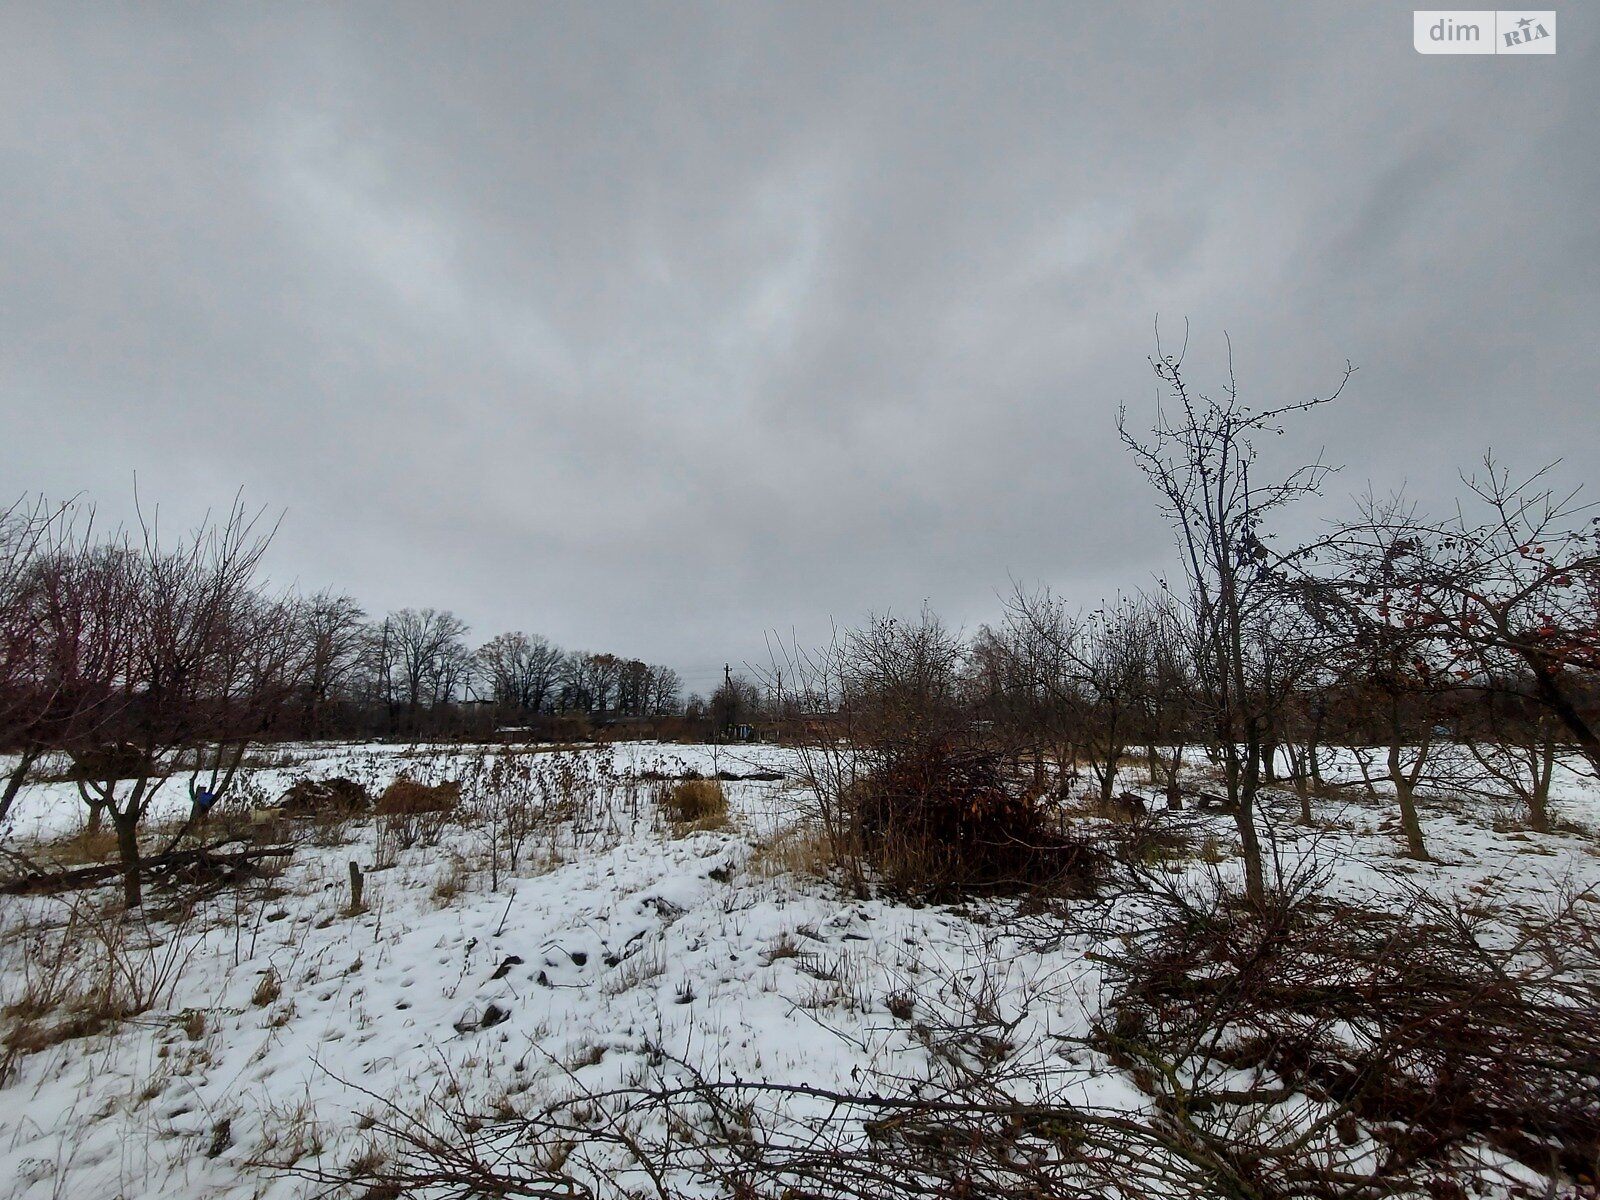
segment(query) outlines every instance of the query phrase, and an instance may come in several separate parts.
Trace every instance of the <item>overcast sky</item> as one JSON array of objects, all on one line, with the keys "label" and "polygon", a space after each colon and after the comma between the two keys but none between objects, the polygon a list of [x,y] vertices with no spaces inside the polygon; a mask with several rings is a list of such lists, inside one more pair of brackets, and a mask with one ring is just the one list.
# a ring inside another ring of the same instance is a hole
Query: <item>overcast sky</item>
[{"label": "overcast sky", "polygon": [[483,637],[508,627],[671,664],[704,691],[725,659],[759,661],[764,630],[820,631],[925,600],[967,628],[993,617],[1012,577],[1088,600],[1164,570],[1170,545],[1148,489],[1114,435],[1116,406],[1152,412],[1151,329],[1190,326],[1193,381],[1213,387],[1229,332],[1243,389],[1260,404],[1323,393],[1350,358],[1361,368],[1343,400],[1296,425],[1273,450],[1342,462],[1332,507],[1371,484],[1439,502],[1487,447],[1529,468],[1563,455],[1570,482],[1593,478],[1600,436],[1595,380],[1600,304],[1600,6],[1566,6],[1555,57],[1422,57],[1411,48],[1411,7],[1392,3],[1024,4],[80,4],[7,2],[0,4],[0,474],[4,492],[86,493],[110,517],[128,514],[134,485],[176,525],[233,495],[287,512],[270,562],[276,582],[350,590],[374,613],[405,605],[453,608]]}]

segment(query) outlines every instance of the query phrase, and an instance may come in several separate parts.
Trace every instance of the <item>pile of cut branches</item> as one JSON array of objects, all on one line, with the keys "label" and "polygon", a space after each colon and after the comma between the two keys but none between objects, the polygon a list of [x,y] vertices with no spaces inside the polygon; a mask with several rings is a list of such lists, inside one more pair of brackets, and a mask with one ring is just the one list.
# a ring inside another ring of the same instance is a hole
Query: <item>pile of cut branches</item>
[{"label": "pile of cut branches", "polygon": [[1035,797],[1008,776],[1002,756],[988,749],[959,747],[948,737],[885,756],[884,762],[856,779],[846,798],[862,852],[892,890],[941,900],[967,893],[1036,890],[1075,893],[1090,891],[1104,864],[1105,854],[1046,815]]},{"label": "pile of cut branches", "polygon": [[1169,893],[1150,931],[1107,959],[1115,995],[1099,1044],[1153,1098],[1174,1131],[1199,1143],[1227,1145],[1280,1187],[1294,1183],[1308,1194],[1343,1194],[1341,1180],[1355,1171],[1398,1192],[1425,1181],[1462,1178],[1467,1162],[1485,1148],[1546,1177],[1592,1188],[1600,1182],[1600,954],[1594,931],[1569,901],[1533,924],[1417,894],[1403,910],[1369,908],[1324,895],[1280,896],[1251,911],[1220,890],[1203,902]]}]

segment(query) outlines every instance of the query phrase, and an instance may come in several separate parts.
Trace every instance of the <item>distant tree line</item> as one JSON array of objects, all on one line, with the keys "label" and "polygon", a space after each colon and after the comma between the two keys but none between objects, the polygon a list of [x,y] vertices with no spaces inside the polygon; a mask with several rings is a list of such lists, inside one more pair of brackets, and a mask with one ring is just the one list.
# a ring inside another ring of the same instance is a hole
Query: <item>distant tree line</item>
[{"label": "distant tree line", "polygon": [[431,735],[487,732],[504,725],[552,729],[551,718],[582,718],[594,724],[675,716],[682,710],[680,677],[672,668],[614,654],[563,650],[543,637],[518,631],[498,634],[473,650],[467,624],[449,610],[403,608],[374,620],[348,595],[325,592],[296,602],[297,640],[311,652],[299,693],[297,733],[304,736]]},{"label": "distant tree line", "polygon": [[680,679],[672,669],[610,654],[562,651],[542,638],[507,632],[471,649],[466,624],[447,610],[403,609],[374,621],[351,596],[326,591],[307,597],[266,588],[258,567],[275,530],[236,500],[225,516],[171,540],[143,517],[135,529],[101,530],[88,506],[34,500],[0,509],[0,754],[0,836],[23,784],[45,766],[77,785],[93,833],[108,825],[118,841],[129,906],[140,904],[143,818],[159,790],[186,788],[191,816],[169,845],[176,845],[234,785],[250,744],[291,738],[353,736],[487,736],[510,724],[527,736],[586,736],[598,725],[672,718],[680,710]]}]

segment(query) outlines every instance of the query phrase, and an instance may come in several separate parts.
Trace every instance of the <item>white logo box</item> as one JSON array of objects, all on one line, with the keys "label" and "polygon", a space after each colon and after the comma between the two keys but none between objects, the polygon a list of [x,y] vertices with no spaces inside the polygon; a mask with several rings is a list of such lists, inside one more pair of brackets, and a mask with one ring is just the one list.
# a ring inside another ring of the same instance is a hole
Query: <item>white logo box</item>
[{"label": "white logo box", "polygon": [[1420,54],[1554,54],[1556,50],[1556,12],[1552,10],[1416,10],[1414,14],[1414,47]]}]

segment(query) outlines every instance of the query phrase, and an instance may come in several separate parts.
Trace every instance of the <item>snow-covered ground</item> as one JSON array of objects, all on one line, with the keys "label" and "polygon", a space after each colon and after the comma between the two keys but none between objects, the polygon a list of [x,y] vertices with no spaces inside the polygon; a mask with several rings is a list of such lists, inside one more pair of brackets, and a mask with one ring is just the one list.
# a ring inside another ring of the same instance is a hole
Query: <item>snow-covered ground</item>
[{"label": "snow-covered ground", "polygon": [[[856,896],[790,869],[783,848],[806,805],[795,780],[726,782],[733,818],[729,828],[678,835],[659,815],[638,773],[793,771],[791,753],[777,748],[634,744],[548,756],[596,782],[575,814],[530,836],[517,870],[490,871],[486,825],[451,823],[435,845],[396,846],[370,817],[305,838],[271,887],[220,893],[180,920],[153,895],[148,923],[125,931],[120,957],[161,993],[146,1013],[12,1058],[0,1098],[0,1197],[287,1197],[307,1194],[308,1184],[253,1163],[343,1166],[362,1151],[380,1098],[409,1111],[441,1097],[478,1111],[512,1110],[557,1095],[653,1080],[681,1060],[710,1075],[848,1088],[866,1072],[912,1075],[929,1070],[928,1051],[888,1001],[910,999],[922,1015],[986,1002],[1021,1015],[1014,1039],[1064,1093],[1088,1103],[1143,1111],[1148,1102],[1121,1072],[1093,1056],[1056,1054],[1054,1035],[1082,1036],[1097,1013],[1100,977],[1081,938],[1043,947],[1004,919],[1004,902],[920,908]],[[1558,891],[1600,886],[1600,794],[1571,775],[1557,788],[1556,815],[1582,828],[1543,836],[1494,830],[1495,805],[1470,799],[1424,806],[1433,864],[1399,859],[1391,807],[1366,798],[1318,805],[1330,827],[1311,833],[1275,821],[1286,856],[1322,848],[1342,889],[1381,897],[1407,885],[1540,905]],[[297,746],[252,771],[246,795],[270,801],[295,778],[349,775],[378,789],[403,768],[433,779],[471,774],[474,755],[388,746]],[[75,898],[0,899],[0,990],[7,1005],[40,985],[41,965],[64,936]],[[6,840],[17,846],[70,835],[84,819],[74,785],[41,783],[25,790]],[[58,975],[104,969],[105,948],[80,908]],[[365,911],[348,913],[348,863],[366,870]],[[1229,847],[1232,818],[1208,814],[1218,845]],[[169,818],[188,806],[177,781],[162,802]]]}]

